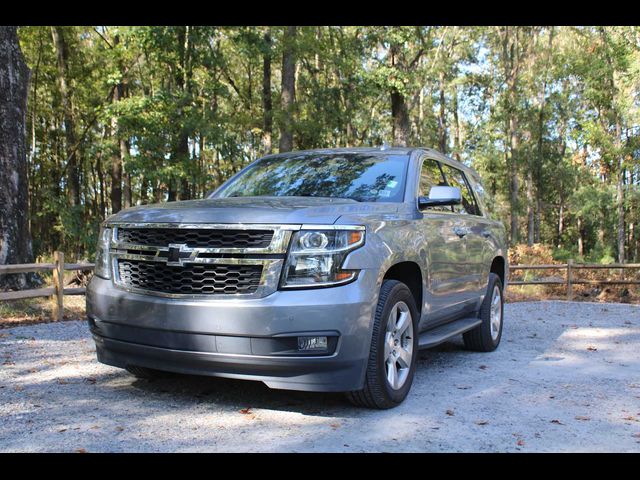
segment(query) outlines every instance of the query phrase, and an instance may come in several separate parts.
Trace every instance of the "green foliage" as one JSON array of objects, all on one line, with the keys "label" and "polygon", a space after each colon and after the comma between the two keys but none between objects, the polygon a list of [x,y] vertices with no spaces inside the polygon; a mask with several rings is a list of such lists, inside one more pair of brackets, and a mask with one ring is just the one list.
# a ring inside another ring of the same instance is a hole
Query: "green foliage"
[{"label": "green foliage", "polygon": [[[624,230],[626,258],[639,258],[640,184],[640,30],[636,27],[532,27],[300,26],[293,46],[297,66],[293,129],[295,149],[377,145],[392,141],[391,91],[401,93],[408,109],[411,144],[438,148],[444,133],[444,151],[477,169],[483,177],[493,215],[508,224],[513,215],[523,239],[529,229],[528,212],[534,216],[535,241],[554,246],[554,258],[559,260],[578,256],[578,241],[582,241],[585,258],[601,261],[619,257],[617,241],[620,219]],[[32,71],[27,136],[29,140],[30,214],[36,255],[62,248],[71,256],[91,255],[100,222],[113,212],[114,185],[122,188],[122,206],[172,199],[199,198],[263,153],[266,139],[263,88],[263,61],[271,61],[271,146],[278,146],[279,127],[285,122],[280,100],[284,27],[145,26],[141,27],[63,27],[68,50],[68,82],[73,113],[82,204],[74,207],[69,194],[69,173],[59,66],[50,27],[30,26],[19,28],[22,50]],[[515,201],[510,197],[514,183],[519,189]],[[619,200],[616,188],[620,178],[623,195]]]}]

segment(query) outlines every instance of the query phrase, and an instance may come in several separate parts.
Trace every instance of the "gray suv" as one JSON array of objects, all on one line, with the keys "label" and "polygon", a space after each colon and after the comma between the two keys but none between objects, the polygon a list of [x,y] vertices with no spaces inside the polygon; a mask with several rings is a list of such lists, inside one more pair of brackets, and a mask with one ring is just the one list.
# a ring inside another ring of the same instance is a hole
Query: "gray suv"
[{"label": "gray suv", "polygon": [[267,156],[248,165],[205,199],[132,207],[105,220],[98,243],[95,274],[87,288],[87,315],[100,362],[127,369],[138,377],[153,377],[168,372],[258,380],[273,388],[344,393],[355,404],[373,408],[391,408],[402,402],[411,388],[419,349],[433,347],[461,333],[468,349],[485,352],[495,350],[501,339],[507,263],[504,226],[488,217],[482,185],[475,170],[430,149],[382,147],[300,151]]}]

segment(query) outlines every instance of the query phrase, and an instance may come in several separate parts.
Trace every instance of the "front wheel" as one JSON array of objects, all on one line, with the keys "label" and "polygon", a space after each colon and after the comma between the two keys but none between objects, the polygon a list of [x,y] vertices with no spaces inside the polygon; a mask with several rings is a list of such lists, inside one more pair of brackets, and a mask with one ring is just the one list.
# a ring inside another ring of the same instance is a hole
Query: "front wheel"
[{"label": "front wheel", "polygon": [[399,405],[407,396],[413,380],[418,352],[418,311],[412,293],[406,285],[396,280],[385,280],[382,285],[375,314],[372,339],[364,386],[362,390],[347,393],[348,399],[356,405],[379,409],[387,409]]},{"label": "front wheel", "polygon": [[483,321],[479,326],[463,334],[464,343],[466,348],[473,351],[488,352],[495,350],[499,345],[501,338],[503,326],[503,308],[504,304],[503,295],[503,287],[499,276],[490,272],[487,291],[481,307],[479,318]]}]

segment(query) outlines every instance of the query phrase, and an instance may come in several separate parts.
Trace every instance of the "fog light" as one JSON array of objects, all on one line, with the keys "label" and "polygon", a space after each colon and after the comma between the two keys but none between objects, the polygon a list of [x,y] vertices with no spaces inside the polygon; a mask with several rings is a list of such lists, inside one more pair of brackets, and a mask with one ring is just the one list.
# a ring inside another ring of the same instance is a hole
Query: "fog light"
[{"label": "fog light", "polygon": [[328,344],[326,336],[317,336],[315,337],[298,337],[298,350],[305,351],[326,350]]}]

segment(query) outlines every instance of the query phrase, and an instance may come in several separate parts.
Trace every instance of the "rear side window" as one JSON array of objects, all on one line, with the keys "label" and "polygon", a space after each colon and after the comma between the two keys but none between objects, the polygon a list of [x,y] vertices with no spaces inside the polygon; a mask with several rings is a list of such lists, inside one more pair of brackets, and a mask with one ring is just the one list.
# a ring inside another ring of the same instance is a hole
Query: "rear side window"
[{"label": "rear side window", "polygon": [[473,194],[465,177],[462,171],[445,164],[441,164],[442,168],[444,172],[446,179],[448,185],[459,188],[461,192],[462,200],[461,204],[454,206],[454,212],[462,214],[481,215],[480,211]]}]

